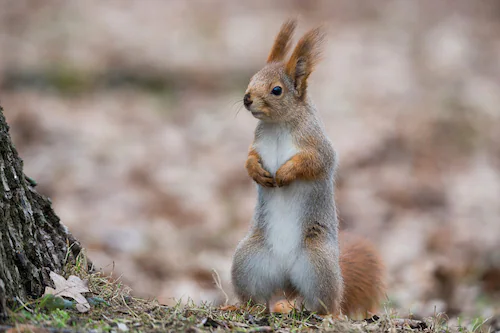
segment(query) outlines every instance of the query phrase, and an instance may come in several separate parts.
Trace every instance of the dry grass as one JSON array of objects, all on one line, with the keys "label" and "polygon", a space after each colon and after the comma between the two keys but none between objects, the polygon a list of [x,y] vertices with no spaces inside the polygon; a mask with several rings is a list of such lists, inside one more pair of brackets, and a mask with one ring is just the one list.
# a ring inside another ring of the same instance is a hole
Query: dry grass
[{"label": "dry grass", "polygon": [[15,332],[122,332],[126,331],[137,332],[178,332],[182,331],[195,332],[233,331],[238,332],[302,332],[316,330],[330,332],[486,332],[493,331],[484,320],[477,319],[467,326],[449,327],[445,315],[441,314],[422,320],[399,318],[396,313],[387,307],[384,313],[366,320],[350,320],[346,318],[334,319],[330,317],[322,317],[307,311],[294,311],[289,314],[267,314],[263,306],[237,306],[215,307],[209,304],[196,304],[189,302],[184,305],[167,306],[160,304],[155,300],[149,300],[132,297],[129,288],[120,282],[120,279],[90,270],[85,256],[81,255],[75,265],[68,265],[64,273],[67,277],[72,274],[88,281],[92,299],[101,301],[94,302],[90,311],[86,313],[80,313],[70,308],[49,309],[42,306],[39,299],[27,304],[22,304],[18,309],[14,309],[5,325],[0,327],[0,331]]}]

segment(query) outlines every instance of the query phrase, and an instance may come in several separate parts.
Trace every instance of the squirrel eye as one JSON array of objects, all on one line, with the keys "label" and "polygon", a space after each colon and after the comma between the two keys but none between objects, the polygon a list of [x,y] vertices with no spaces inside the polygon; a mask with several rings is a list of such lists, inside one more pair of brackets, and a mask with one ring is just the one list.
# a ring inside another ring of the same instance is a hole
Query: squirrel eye
[{"label": "squirrel eye", "polygon": [[279,86],[277,86],[273,88],[271,92],[272,94],[277,96],[281,95],[282,91],[282,88]]}]

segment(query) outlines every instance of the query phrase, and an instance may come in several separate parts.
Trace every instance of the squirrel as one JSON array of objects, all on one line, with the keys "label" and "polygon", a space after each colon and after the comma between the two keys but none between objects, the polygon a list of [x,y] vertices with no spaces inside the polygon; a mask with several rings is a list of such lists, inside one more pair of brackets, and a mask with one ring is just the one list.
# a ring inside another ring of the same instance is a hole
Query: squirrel
[{"label": "squirrel", "polygon": [[267,64],[252,77],[243,98],[244,107],[259,120],[245,166],[249,175],[257,184],[258,197],[250,229],[245,238],[239,243],[233,256],[231,271],[232,284],[240,301],[250,304],[266,304],[267,311],[271,311],[271,299],[279,291],[284,293],[287,299],[299,299],[304,307],[319,314],[346,315],[350,317],[375,312],[385,294],[384,267],[375,249],[366,241],[340,231],[334,197],[334,179],[337,163],[336,153],[327,135],[316,109],[307,93],[307,80],[320,59],[325,34],[320,27],[310,30],[299,41],[287,62],[285,58],[291,47],[291,39],[297,23],[294,19],[283,23],[267,59]]}]

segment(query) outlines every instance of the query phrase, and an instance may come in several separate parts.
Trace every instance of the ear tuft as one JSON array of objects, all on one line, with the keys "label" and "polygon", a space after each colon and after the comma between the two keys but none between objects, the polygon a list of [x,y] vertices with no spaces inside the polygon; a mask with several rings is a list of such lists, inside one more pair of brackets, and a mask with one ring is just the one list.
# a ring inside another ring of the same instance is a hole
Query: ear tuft
[{"label": "ear tuft", "polygon": [[275,39],[273,46],[267,58],[267,62],[280,61],[284,59],[287,53],[290,48],[290,41],[296,27],[297,23],[296,19],[289,19],[283,23],[278,34]]},{"label": "ear tuft", "polygon": [[321,27],[318,27],[306,33],[299,41],[286,65],[286,72],[294,81],[295,87],[300,98],[301,97],[305,96],[307,85],[307,79],[314,69],[316,64],[320,61],[321,57],[322,45],[324,42],[326,35]]}]

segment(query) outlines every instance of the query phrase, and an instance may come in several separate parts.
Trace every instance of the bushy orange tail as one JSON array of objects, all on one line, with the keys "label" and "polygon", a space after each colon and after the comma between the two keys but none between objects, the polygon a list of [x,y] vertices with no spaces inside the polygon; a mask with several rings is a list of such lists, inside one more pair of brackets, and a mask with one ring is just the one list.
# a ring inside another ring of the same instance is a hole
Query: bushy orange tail
[{"label": "bushy orange tail", "polygon": [[344,282],[344,290],[342,304],[342,313],[350,317],[354,317],[358,315],[367,316],[371,313],[376,312],[385,295],[386,288],[385,283],[385,271],[383,263],[374,247],[367,241],[362,238],[354,236],[343,231],[340,235],[340,265]]}]

